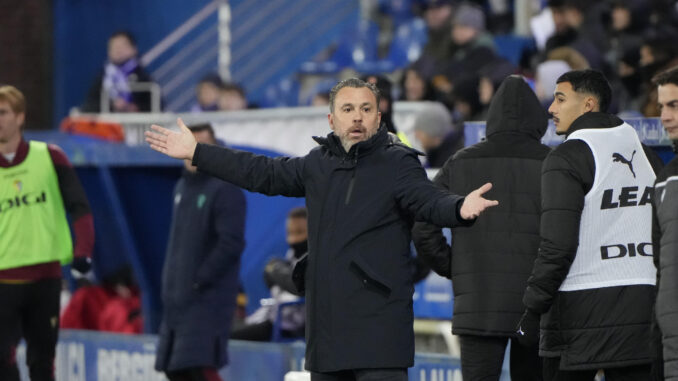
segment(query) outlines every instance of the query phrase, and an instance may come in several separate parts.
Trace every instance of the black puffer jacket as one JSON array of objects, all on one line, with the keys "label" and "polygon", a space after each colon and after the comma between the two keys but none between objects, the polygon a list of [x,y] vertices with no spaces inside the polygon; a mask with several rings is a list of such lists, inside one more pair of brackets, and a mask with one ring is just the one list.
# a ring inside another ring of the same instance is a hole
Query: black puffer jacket
[{"label": "black puffer jacket", "polygon": [[429,181],[414,151],[390,140],[386,130],[383,126],[371,139],[356,144],[346,153],[334,133],[325,138],[316,138],[320,145],[304,157],[273,159],[240,151],[198,144],[193,161],[198,169],[250,190],[270,195],[305,196],[308,211],[309,251],[306,275],[307,337],[306,365],[309,370],[321,372],[366,368],[400,368],[413,366],[414,345],[412,300],[413,288],[410,252],[411,230],[414,220],[427,220],[443,226],[454,226],[463,223],[457,213],[463,198],[440,190]]},{"label": "black puffer jacket", "polygon": [[539,243],[540,193],[541,165],[550,149],[539,142],[547,127],[547,117],[534,93],[521,77],[510,76],[499,88],[491,103],[487,123],[487,140],[459,151],[440,171],[434,182],[455,193],[465,194],[487,182],[493,182],[493,188],[486,197],[500,201],[500,205],[489,210],[470,228],[452,230],[452,249],[447,245],[439,227],[425,223],[414,224],[413,236],[417,252],[439,274],[452,279],[455,296],[453,323],[453,333],[492,336],[512,336],[524,309],[521,299],[536,256]]},{"label": "black puffer jacket", "polygon": [[662,333],[664,364],[664,374],[666,380],[678,380],[678,254],[678,196],[678,158],[674,158],[658,175],[655,186],[655,205],[654,212],[655,222],[653,229],[654,255],[657,260],[660,276],[658,284],[658,293],[656,307],[657,318]]},{"label": "black puffer jacket", "polygon": [[[608,368],[650,363],[650,325],[655,286],[639,285],[609,287],[563,292],[558,290],[567,276],[578,249],[580,222],[586,196],[594,182],[596,167],[594,158],[590,148],[584,141],[573,139],[565,142],[552,151],[544,162],[542,181],[542,193],[541,242],[538,256],[523,299],[528,309],[541,315],[540,355],[544,357],[560,357],[560,369],[565,370]],[[581,116],[572,123],[568,133],[585,128],[609,128],[621,125],[624,121],[613,115],[597,112],[590,112]],[[652,150],[643,146],[645,154],[656,173],[662,166],[662,162]]]}]

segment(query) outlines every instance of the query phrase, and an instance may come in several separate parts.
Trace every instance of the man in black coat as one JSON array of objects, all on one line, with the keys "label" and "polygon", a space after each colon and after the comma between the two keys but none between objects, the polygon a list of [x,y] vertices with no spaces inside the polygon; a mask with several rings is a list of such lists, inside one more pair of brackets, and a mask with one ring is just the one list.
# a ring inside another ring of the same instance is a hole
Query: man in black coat
[{"label": "man in black coat", "polygon": [[603,368],[607,380],[648,380],[650,376],[650,326],[656,279],[656,271],[652,261],[650,228],[652,191],[655,173],[661,165],[660,159],[641,143],[634,129],[616,116],[605,113],[612,97],[608,81],[599,71],[585,70],[565,73],[557,81],[554,100],[548,111],[553,115],[557,133],[567,135],[566,141],[554,149],[545,159],[542,172],[542,194],[541,241],[537,258],[523,300],[527,310],[520,330],[528,337],[537,335],[524,323],[541,318],[540,356],[544,357],[544,380],[592,380],[597,372]]},{"label": "man in black coat", "polygon": [[551,149],[539,142],[547,127],[547,115],[533,91],[521,76],[508,76],[491,101],[486,130],[487,139],[460,151],[447,161],[435,178],[435,183],[454,193],[463,194],[490,180],[495,184],[491,193],[492,197],[502,200],[502,205],[487,212],[482,219],[469,228],[452,230],[452,248],[447,244],[439,227],[426,223],[416,223],[412,234],[417,252],[438,274],[452,279],[455,296],[452,332],[460,337],[462,373],[464,380],[500,380],[506,345],[511,338],[511,378],[515,380],[541,380],[541,368],[537,345],[525,346],[516,340],[515,328],[524,310],[521,299],[536,256],[539,242],[541,163]]},{"label": "man in black coat", "polygon": [[[656,265],[659,271],[658,284],[658,292],[656,304],[656,313],[662,336],[664,367],[663,379],[674,381],[678,379],[678,320],[676,316],[678,312],[678,255],[678,181],[678,158],[673,158],[658,175],[655,184],[655,193],[653,213],[653,251]],[[658,101],[661,112],[660,117],[668,136],[674,143],[674,150],[678,137],[678,66],[656,76],[654,81],[658,88]],[[656,373],[662,376],[660,368]]]},{"label": "man in black coat", "polygon": [[245,152],[197,144],[179,119],[180,132],[174,132],[155,125],[145,136],[153,149],[176,158],[191,159],[200,171],[214,175],[247,189],[270,195],[305,196],[309,217],[309,253],[306,274],[307,336],[306,367],[312,372],[312,380],[407,380],[407,367],[413,365],[414,346],[412,301],[413,287],[409,248],[413,220],[429,221],[441,226],[469,225],[483,210],[499,203],[484,199],[481,195],[492,187],[488,183],[464,198],[439,189],[428,180],[415,151],[394,141],[380,123],[378,90],[371,84],[352,78],[338,83],[331,91],[328,119],[332,132],[325,138],[314,138],[320,145],[304,157],[271,159]]},{"label": "man in black coat", "polygon": [[[170,381],[187,380],[191,381],[218,380],[218,370],[228,362],[227,345],[233,316],[235,311],[239,280],[240,257],[244,248],[245,198],[242,190],[228,183],[196,171],[190,162],[186,161],[184,174],[175,187],[173,217],[162,279],[163,320],[160,329],[155,368],[166,373]],[[197,141],[209,144],[216,144],[212,127],[208,124],[190,127]]]}]

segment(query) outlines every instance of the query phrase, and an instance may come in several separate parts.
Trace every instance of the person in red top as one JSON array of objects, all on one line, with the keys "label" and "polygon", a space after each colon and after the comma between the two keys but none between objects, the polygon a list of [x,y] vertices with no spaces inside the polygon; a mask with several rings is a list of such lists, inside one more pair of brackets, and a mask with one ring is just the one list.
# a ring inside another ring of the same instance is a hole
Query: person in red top
[{"label": "person in red top", "polygon": [[[63,151],[56,146],[24,140],[21,130],[25,117],[26,102],[23,94],[13,86],[0,86],[0,238],[0,302],[0,381],[20,380],[15,357],[16,348],[22,336],[27,342],[26,358],[31,380],[54,380],[54,360],[57,341],[61,284],[61,263],[70,262],[70,253],[49,253],[58,249],[71,248],[70,236],[64,211],[71,217],[74,236],[72,269],[75,275],[83,275],[90,271],[94,234],[93,221],[89,204],[75,171]],[[31,231],[15,228],[19,222],[30,227]],[[48,248],[38,253],[34,248]],[[31,193],[32,189],[40,189],[40,192]],[[28,257],[31,263],[23,265]],[[48,239],[44,243],[37,239]]]}]

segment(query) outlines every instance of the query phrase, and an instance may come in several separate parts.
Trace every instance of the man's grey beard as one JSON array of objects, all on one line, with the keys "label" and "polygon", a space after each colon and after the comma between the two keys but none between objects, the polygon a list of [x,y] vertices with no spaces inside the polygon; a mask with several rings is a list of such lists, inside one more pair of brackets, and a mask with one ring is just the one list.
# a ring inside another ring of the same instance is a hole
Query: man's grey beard
[{"label": "man's grey beard", "polygon": [[[347,136],[341,136],[340,139],[342,146],[347,154],[352,146],[360,141],[354,141],[350,140]],[[375,129],[371,134],[366,130],[366,135],[365,139],[361,141],[365,141],[368,140],[375,135],[378,130],[379,129]]]}]

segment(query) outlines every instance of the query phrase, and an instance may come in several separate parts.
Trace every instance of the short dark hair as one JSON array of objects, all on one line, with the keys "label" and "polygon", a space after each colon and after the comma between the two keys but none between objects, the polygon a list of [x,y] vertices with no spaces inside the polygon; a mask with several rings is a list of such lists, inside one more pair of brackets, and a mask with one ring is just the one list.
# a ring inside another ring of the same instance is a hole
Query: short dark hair
[{"label": "short dark hair", "polygon": [[137,44],[136,39],[132,33],[128,31],[124,30],[119,30],[121,31],[117,31],[114,33],[109,37],[109,41],[110,41],[115,38],[120,37],[126,38],[131,45],[136,48],[137,48]]},{"label": "short dark hair", "polygon": [[376,107],[378,108],[380,100],[380,92],[374,84],[366,82],[360,79],[356,78],[348,78],[337,83],[331,90],[329,96],[329,102],[330,112],[333,113],[334,111],[334,102],[337,94],[341,89],[345,87],[358,88],[368,88],[374,95],[376,99]]},{"label": "short dark hair", "polygon": [[601,112],[606,112],[610,104],[612,93],[611,86],[605,77],[600,71],[588,69],[586,70],[580,70],[570,71],[562,75],[557,79],[556,83],[569,82],[576,93],[583,94],[590,94],[597,98]]},{"label": "short dark hair", "polygon": [[203,123],[199,124],[196,124],[188,126],[187,126],[191,132],[195,133],[204,131],[208,131],[210,135],[213,139],[215,138],[215,134],[212,125],[209,123]]},{"label": "short dark hair", "polygon": [[235,83],[231,82],[224,82],[219,90],[224,91],[233,91],[238,93],[242,98],[246,98],[245,90],[239,85]]},{"label": "short dark hair", "polygon": [[296,207],[298,208],[293,208],[288,214],[288,218],[302,218],[306,219],[308,218],[307,213],[307,209],[304,207]]},{"label": "short dark hair", "polygon": [[654,76],[652,80],[655,86],[662,86],[668,84],[672,84],[678,86],[678,66],[676,66],[661,72]]}]

